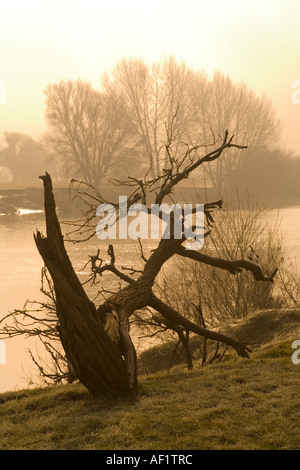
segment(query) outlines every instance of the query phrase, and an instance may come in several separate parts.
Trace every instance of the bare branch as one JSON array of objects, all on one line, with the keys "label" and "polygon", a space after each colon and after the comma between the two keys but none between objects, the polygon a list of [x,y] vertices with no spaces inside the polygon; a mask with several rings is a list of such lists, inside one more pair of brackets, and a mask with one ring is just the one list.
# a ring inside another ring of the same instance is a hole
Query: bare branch
[{"label": "bare branch", "polygon": [[199,326],[193,323],[189,320],[180,314],[174,309],[162,301],[153,294],[152,294],[149,301],[149,305],[156,310],[171,322],[175,324],[183,326],[186,329],[197,334],[206,338],[226,344],[234,348],[239,355],[246,358],[249,358],[249,353],[250,351],[246,344],[243,343],[229,337],[221,333],[215,332]]},{"label": "bare branch", "polygon": [[[99,257],[100,252],[99,248],[96,255],[90,257],[91,259],[92,270],[94,274],[95,275],[99,274],[101,276],[103,272],[108,271],[112,272],[113,273],[118,276],[121,280],[123,280],[129,284],[135,282],[132,278],[121,272],[115,267],[115,257],[114,252],[113,245],[109,245],[108,252],[107,252],[111,259],[110,263],[108,264],[104,264],[103,266],[103,259]],[[97,261],[100,261],[100,265],[96,265]]]},{"label": "bare branch", "polygon": [[262,270],[261,266],[249,261],[244,259],[236,260],[227,260],[220,258],[214,257],[192,250],[187,250],[181,246],[177,245],[176,250],[176,254],[188,258],[222,269],[229,271],[233,275],[239,272],[243,269],[252,272],[254,278],[258,281],[265,281],[274,282],[274,278],[277,272],[277,268],[273,271],[271,275],[265,275]]},{"label": "bare branch", "polygon": [[[233,147],[239,149],[244,149],[248,147],[233,143],[234,136],[228,137],[228,131],[226,130],[221,146],[215,149],[203,156],[187,166],[181,171],[169,178],[170,181],[166,184],[166,182],[162,185],[161,189],[157,195],[155,202],[160,205],[162,201],[168,194],[170,194],[175,186],[181,181],[189,176],[191,172],[197,168],[204,163],[211,162],[215,160],[221,156],[225,149]],[[187,155],[198,150],[198,149],[203,146],[199,144],[188,149],[186,152],[184,159],[185,159]]]}]

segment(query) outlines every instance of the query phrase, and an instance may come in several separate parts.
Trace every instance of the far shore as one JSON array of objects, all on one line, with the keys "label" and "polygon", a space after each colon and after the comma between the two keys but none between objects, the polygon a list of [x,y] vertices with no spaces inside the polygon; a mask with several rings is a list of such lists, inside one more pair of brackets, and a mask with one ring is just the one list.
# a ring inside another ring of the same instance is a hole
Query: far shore
[{"label": "far shore", "polygon": [[[23,182],[0,182],[0,215],[19,215],[19,209],[33,211],[41,211],[44,207],[42,180],[37,179],[37,181]],[[224,190],[224,196],[218,192],[214,192],[212,188],[196,188],[185,183],[178,189],[174,195],[178,203],[191,203],[213,201],[221,198],[226,199],[227,190]],[[70,181],[53,181],[54,192],[56,203],[61,213],[72,215],[78,213],[77,204],[73,200],[75,192],[70,191]],[[257,198],[252,194],[250,200],[257,202],[268,209],[276,209],[300,206],[300,197],[274,198],[267,199]],[[119,195],[125,195],[129,196],[133,188],[113,186],[107,182],[102,184],[99,191],[108,201],[117,202]],[[239,191],[236,201],[240,198],[249,198],[245,191],[244,197]],[[224,207],[226,210],[226,202]]]}]

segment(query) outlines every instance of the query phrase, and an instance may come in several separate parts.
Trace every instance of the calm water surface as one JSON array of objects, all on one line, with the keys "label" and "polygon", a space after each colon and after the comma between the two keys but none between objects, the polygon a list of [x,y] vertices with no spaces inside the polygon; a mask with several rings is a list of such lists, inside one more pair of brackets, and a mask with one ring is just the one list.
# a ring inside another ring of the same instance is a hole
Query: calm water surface
[{"label": "calm water surface", "polygon": [[[41,270],[43,263],[34,243],[33,234],[38,229],[45,233],[44,214],[24,214],[16,216],[0,216],[0,318],[4,317],[8,312],[22,308],[26,300],[43,300],[44,298],[40,291]],[[25,339],[21,337],[5,340],[6,358],[6,364],[0,364],[0,392],[21,389],[27,387],[29,378],[37,379],[36,370],[28,354],[29,347],[34,352],[38,350],[39,345],[31,339]],[[299,267],[300,261],[300,207],[288,207],[280,210],[281,228],[285,236],[285,246],[290,256],[296,258]],[[105,255],[107,248],[107,243],[94,238],[85,244],[67,244],[67,249],[74,267],[81,280],[86,280],[90,273],[88,268],[82,269],[92,253],[96,254],[97,249],[101,248],[101,253]],[[131,240],[114,243],[117,264],[126,266],[135,265],[139,258],[137,243]],[[108,273],[103,275],[101,285],[108,289],[116,286],[118,282],[115,277]],[[144,241],[143,244],[147,253],[156,246],[156,242]],[[272,210],[268,216],[271,220],[275,220],[278,214],[278,210]],[[98,290],[95,286],[92,290],[86,289],[92,299]]]}]

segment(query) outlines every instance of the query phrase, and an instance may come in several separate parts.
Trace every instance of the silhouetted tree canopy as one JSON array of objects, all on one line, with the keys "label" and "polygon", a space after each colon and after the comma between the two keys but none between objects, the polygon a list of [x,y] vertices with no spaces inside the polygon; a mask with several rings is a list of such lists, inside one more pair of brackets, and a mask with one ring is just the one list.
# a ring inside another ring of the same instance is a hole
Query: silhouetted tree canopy
[{"label": "silhouetted tree canopy", "polygon": [[250,156],[242,158],[238,174],[236,174],[234,179],[228,175],[227,180],[228,185],[233,185],[241,190],[251,191],[252,197],[268,201],[291,201],[300,197],[299,181],[300,175],[300,159],[288,151],[278,148],[273,150],[263,149],[254,151]]},{"label": "silhouetted tree canopy", "polygon": [[13,132],[6,132],[4,135],[4,147],[0,152],[0,162],[4,167],[8,167],[13,177],[13,181],[30,181],[34,180],[44,171],[47,159],[46,153],[41,143],[37,141],[30,136],[25,134]]},{"label": "silhouetted tree canopy", "polygon": [[[170,57],[149,65],[140,60],[132,59],[120,61],[110,73],[103,76],[99,90],[92,88],[91,84],[78,80],[49,85],[45,92],[46,96],[46,117],[49,127],[46,139],[47,144],[67,175],[73,177],[78,177],[97,187],[102,180],[109,176],[122,179],[134,173],[136,177],[143,175],[146,168],[152,178],[160,176],[170,165],[170,158],[166,149],[167,140],[176,136],[178,147],[172,149],[175,159],[187,148],[195,145],[212,146],[228,127],[236,138],[247,145],[249,159],[257,150],[273,148],[280,140],[280,125],[271,101],[264,96],[259,97],[245,83],[235,83],[228,77],[217,71],[211,79],[203,72],[196,71],[183,63],[177,63],[174,58]],[[223,182],[226,175],[239,173],[241,162],[236,151],[233,151],[228,158],[208,164],[205,171],[210,183],[217,187]],[[167,135],[165,130],[172,128],[173,136]]]},{"label": "silhouetted tree canopy", "polygon": [[46,117],[49,127],[49,131],[44,138],[47,148],[51,150],[53,156],[57,159],[63,174],[75,177],[79,176],[97,188],[104,177],[114,172],[117,166],[128,163],[129,153],[127,148],[130,137],[130,128],[123,106],[112,94],[100,92],[92,88],[91,84],[78,80],[74,81],[62,81],[53,85],[49,85],[45,92],[46,96]]}]

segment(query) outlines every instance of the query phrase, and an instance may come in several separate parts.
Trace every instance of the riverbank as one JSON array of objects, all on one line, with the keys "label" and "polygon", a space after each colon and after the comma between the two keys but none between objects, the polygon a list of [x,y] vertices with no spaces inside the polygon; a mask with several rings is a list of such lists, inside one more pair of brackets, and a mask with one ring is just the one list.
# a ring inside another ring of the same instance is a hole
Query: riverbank
[{"label": "riverbank", "polygon": [[[19,187],[0,189],[0,215],[14,215],[22,214],[22,211],[43,211],[44,207],[44,196],[42,187],[23,187],[20,185]],[[63,187],[55,187],[54,192],[57,206],[62,213],[71,213],[75,210],[71,203],[70,198],[69,188]]]},{"label": "riverbank", "polygon": [[57,386],[0,394],[0,449],[47,450],[86,450],[90,449],[109,450],[199,450],[259,449],[270,450],[295,450],[300,448],[300,436],[299,427],[300,409],[298,396],[299,366],[294,365],[291,360],[291,342],[287,341],[279,344],[273,344],[252,355],[251,361],[235,357],[223,363],[202,367],[196,363],[194,371],[187,371],[185,367],[179,365],[169,373],[159,373],[140,376],[140,396],[137,402],[126,400],[92,399],[84,387],[78,384]]},{"label": "riverbank", "polygon": [[[224,195],[214,191],[212,188],[196,188],[185,183],[176,189],[174,196],[178,203],[196,203],[217,200],[221,198],[225,199],[229,198],[231,208],[245,200],[245,207],[259,203],[270,209],[300,206],[300,198],[291,198],[262,201],[256,199],[254,194],[250,197],[248,193],[243,194],[239,192],[234,191],[234,196],[229,196],[230,192],[224,188]],[[42,181],[38,180],[37,182],[20,182],[0,183],[0,215],[18,215],[22,210],[33,211],[42,211],[44,206]],[[53,182],[53,190],[56,202],[59,212],[65,216],[77,214],[81,214],[78,208],[79,199],[74,202],[73,198],[76,192],[70,190],[70,182]],[[102,185],[100,192],[107,200],[118,202],[120,187],[111,185],[107,183]],[[130,195],[132,188],[122,187],[121,189],[122,195]]]},{"label": "riverbank", "polygon": [[[30,185],[23,183],[6,183],[0,185],[0,214],[5,215],[17,215],[25,210],[30,211],[42,211],[44,208],[44,194],[41,181],[40,184]],[[75,191],[71,191],[68,183],[59,183],[53,182],[53,191],[56,203],[60,213],[64,215],[72,215],[79,212],[78,207],[81,204],[79,200],[74,201]],[[130,196],[132,189],[127,187],[122,188],[120,193],[120,188],[112,186],[106,184],[102,186],[100,192],[108,201],[118,202],[119,195],[123,195]],[[196,199],[194,188],[190,187],[185,187],[176,193],[179,202],[192,201]]]}]

